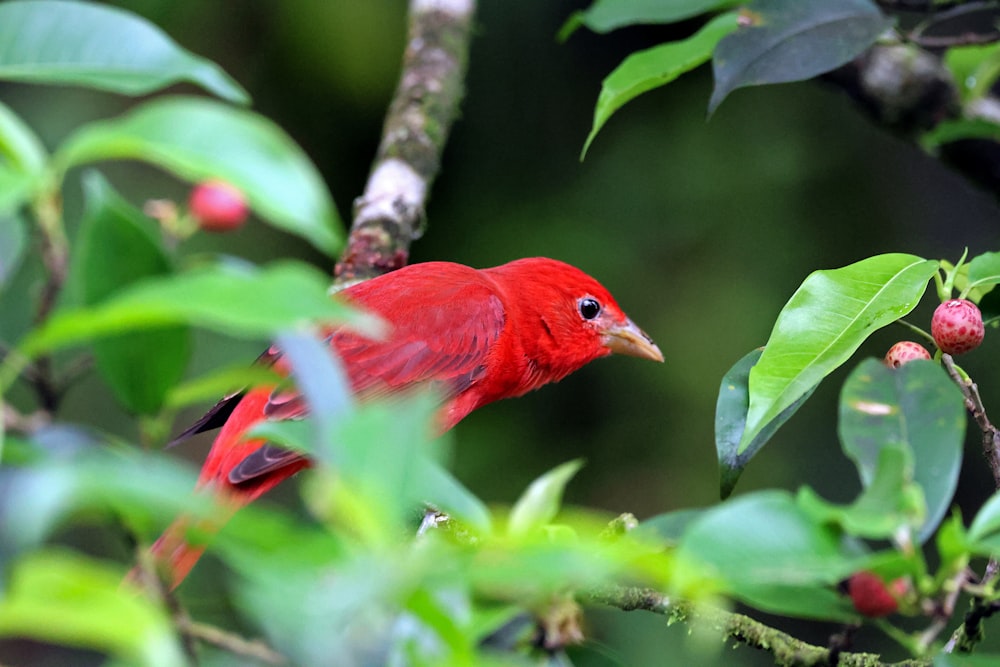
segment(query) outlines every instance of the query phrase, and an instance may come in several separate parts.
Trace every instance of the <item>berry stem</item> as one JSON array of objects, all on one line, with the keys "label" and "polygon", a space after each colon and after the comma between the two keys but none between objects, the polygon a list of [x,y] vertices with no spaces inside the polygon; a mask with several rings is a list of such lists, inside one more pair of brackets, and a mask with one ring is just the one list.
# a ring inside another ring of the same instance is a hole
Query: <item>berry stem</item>
[{"label": "berry stem", "polygon": [[930,343],[935,344],[933,337],[931,334],[919,327],[902,319],[898,319],[895,323],[909,330],[913,333],[919,336]]}]

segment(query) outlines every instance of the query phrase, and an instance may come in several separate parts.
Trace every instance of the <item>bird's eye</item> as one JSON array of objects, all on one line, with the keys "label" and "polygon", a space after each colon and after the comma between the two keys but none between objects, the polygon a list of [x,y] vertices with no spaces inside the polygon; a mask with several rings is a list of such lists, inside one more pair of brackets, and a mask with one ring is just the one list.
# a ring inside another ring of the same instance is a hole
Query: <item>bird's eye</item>
[{"label": "bird's eye", "polygon": [[579,311],[582,317],[586,320],[591,320],[597,317],[601,311],[601,306],[598,301],[590,297],[586,297],[579,300]]}]

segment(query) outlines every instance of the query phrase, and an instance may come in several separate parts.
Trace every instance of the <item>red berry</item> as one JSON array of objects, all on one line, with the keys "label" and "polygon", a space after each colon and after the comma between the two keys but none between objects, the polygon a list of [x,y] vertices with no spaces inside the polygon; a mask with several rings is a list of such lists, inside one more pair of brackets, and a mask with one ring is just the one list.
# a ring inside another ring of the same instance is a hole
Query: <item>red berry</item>
[{"label": "red berry", "polygon": [[892,346],[885,355],[884,361],[885,365],[891,368],[897,368],[911,361],[922,359],[930,360],[931,356],[927,349],[917,343],[909,341],[901,341]]},{"label": "red berry", "polygon": [[226,232],[239,228],[246,220],[248,213],[248,207],[243,193],[237,188],[223,181],[211,180],[200,183],[193,188],[189,200],[189,209],[192,216],[203,230],[214,232]]},{"label": "red berry", "polygon": [[856,611],[867,617],[874,618],[886,616],[895,612],[898,607],[898,602],[881,578],[871,572],[859,572],[850,577],[847,584],[847,590]]},{"label": "red berry", "polygon": [[977,306],[968,300],[960,299],[952,299],[941,304],[935,311],[932,318],[931,329],[932,335],[937,345],[943,352],[954,355],[966,353],[978,347],[984,338],[984,327],[981,313]]}]

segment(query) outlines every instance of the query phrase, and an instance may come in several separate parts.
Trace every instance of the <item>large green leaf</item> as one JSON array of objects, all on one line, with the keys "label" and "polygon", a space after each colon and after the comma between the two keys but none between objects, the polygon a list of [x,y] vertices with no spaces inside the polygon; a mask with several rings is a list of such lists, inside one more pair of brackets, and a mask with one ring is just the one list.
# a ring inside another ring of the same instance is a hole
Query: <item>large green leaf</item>
[{"label": "large green leaf", "polygon": [[739,452],[743,452],[772,421],[849,358],[872,332],[904,316],[916,306],[937,266],[936,262],[905,254],[887,254],[869,258],[839,269],[817,271],[808,276],[781,311],[759,362],[752,368],[749,379],[750,397],[746,428],[740,441]]},{"label": "large green leaf", "polygon": [[263,116],[204,98],[172,97],[148,102],[120,118],[92,123],[77,130],[56,153],[54,159],[61,168],[107,159],[133,159],[145,161],[192,181],[219,178],[236,186],[245,194],[252,208],[271,224],[305,238],[322,251],[333,254],[341,243],[341,225],[328,191],[317,170],[299,146],[280,128]]},{"label": "large green leaf", "polygon": [[[148,218],[121,198],[99,174],[90,171],[84,178],[86,205],[73,263],[73,284],[78,285],[83,305],[96,305],[119,290],[144,278],[171,275],[172,267]],[[160,408],[169,389],[183,376],[191,349],[190,333],[187,327],[179,326],[150,331],[130,332],[93,342],[93,348],[97,367],[120,401],[131,411],[142,414],[153,414]]]},{"label": "large green leaf", "polygon": [[204,327],[231,335],[252,338],[271,338],[284,330],[319,324],[346,324],[370,335],[377,335],[382,331],[378,321],[330,298],[327,293],[328,278],[318,270],[296,262],[279,262],[262,269],[224,264],[202,267],[172,276],[148,279],[127,288],[93,307],[59,310],[39,329],[28,335],[22,344],[22,350],[30,355],[128,331],[156,328],[186,323]]},{"label": "large green leaf", "polygon": [[737,13],[727,13],[713,19],[694,35],[682,41],[667,43],[631,54],[602,82],[602,89],[595,109],[592,128],[586,140],[581,157],[585,155],[594,138],[613,113],[638,95],[671,82],[681,75],[708,61],[718,41],[737,28]]},{"label": "large green leaf", "polygon": [[720,496],[724,499],[730,495],[743,470],[752,458],[777,430],[792,416],[811,394],[812,390],[806,392],[765,426],[745,449],[740,452],[740,443],[745,430],[749,403],[749,372],[762,356],[762,349],[757,349],[746,355],[727,372],[722,381],[716,407],[715,436],[720,477]]},{"label": "large green leaf", "polygon": [[193,83],[227,100],[243,104],[249,101],[249,95],[218,66],[183,49],[153,24],[125,10],[92,3],[46,0],[16,1],[0,3],[0,79],[36,83],[76,85],[131,95],[143,95],[180,82]]},{"label": "large green leaf", "polygon": [[567,21],[560,31],[560,38],[565,39],[580,26],[584,26],[596,32],[605,33],[626,25],[677,22],[708,12],[731,7],[740,4],[741,0],[672,0],[668,3],[661,0],[596,0],[589,8],[574,13]]},{"label": "large green leaf", "polygon": [[943,62],[951,72],[964,101],[969,101],[977,99],[988,93],[1000,74],[1000,43],[950,47],[944,53]]},{"label": "large green leaf", "polygon": [[843,540],[838,530],[815,519],[800,507],[788,493],[777,491],[768,491],[740,497],[708,510],[691,522],[683,535],[677,554],[687,562],[700,564],[725,582],[725,589],[741,600],[764,611],[782,614],[832,620],[849,620],[852,616],[850,605],[833,591],[833,586],[840,580],[864,566],[870,556]]},{"label": "large green leaf", "polygon": [[863,484],[867,487],[873,483],[882,450],[886,448],[901,448],[912,458],[912,478],[923,490],[927,506],[927,517],[920,530],[921,541],[930,536],[949,508],[956,487],[962,460],[965,425],[964,403],[961,393],[938,365],[928,361],[914,361],[898,368],[889,368],[876,359],[867,359],[854,370],[845,383],[841,393],[839,427],[844,452],[856,463]]},{"label": "large green leaf", "polygon": [[804,80],[820,75],[848,62],[871,45],[881,33],[892,25],[892,20],[883,15],[871,0],[754,0],[749,13],[753,23],[724,38],[716,48],[713,60],[715,87],[709,105],[709,113],[713,112],[730,92],[741,87]]},{"label": "large green leaf", "polygon": [[17,563],[11,573],[10,591],[0,601],[0,636],[23,638],[103,651],[135,664],[151,667],[169,667],[186,664],[182,650],[174,634],[169,617],[157,604],[122,585],[122,573],[118,568],[75,554],[54,551],[35,553]]}]

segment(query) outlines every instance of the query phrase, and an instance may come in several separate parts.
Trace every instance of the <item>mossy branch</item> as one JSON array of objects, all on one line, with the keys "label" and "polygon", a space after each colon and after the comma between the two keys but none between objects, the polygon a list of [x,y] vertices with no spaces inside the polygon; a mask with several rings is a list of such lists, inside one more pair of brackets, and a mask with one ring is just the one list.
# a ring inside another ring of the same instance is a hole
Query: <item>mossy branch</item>
[{"label": "mossy branch", "polygon": [[356,200],[348,243],[335,268],[335,275],[340,282],[359,280],[389,271],[407,264],[410,244],[422,234],[425,221],[425,205],[431,185],[438,172],[442,153],[463,92],[463,81],[467,62],[475,0],[410,0],[408,39],[399,82],[385,120],[381,142],[363,195]]},{"label": "mossy branch", "polygon": [[834,664],[840,667],[928,667],[933,663],[929,660],[915,659],[892,663],[883,662],[878,654],[843,652],[839,646],[825,647],[813,645],[744,615],[712,607],[695,605],[683,600],[676,600],[656,590],[636,587],[611,587],[587,593],[587,601],[619,608],[625,611],[643,610],[666,616],[669,622],[682,622],[692,625],[702,625],[726,639],[732,639],[748,646],[770,652],[774,656],[775,664],[784,667],[824,667]]}]

